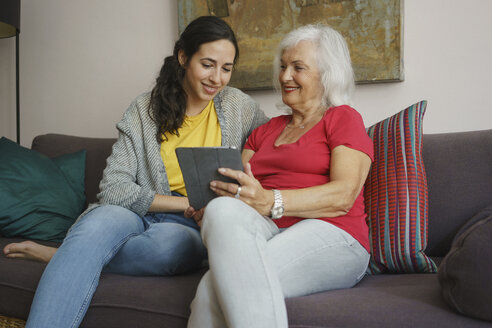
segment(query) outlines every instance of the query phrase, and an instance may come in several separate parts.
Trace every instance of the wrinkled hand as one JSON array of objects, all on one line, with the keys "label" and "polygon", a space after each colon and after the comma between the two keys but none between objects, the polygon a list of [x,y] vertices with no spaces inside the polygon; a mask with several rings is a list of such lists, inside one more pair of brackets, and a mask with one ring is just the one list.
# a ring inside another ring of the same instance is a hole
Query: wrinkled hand
[{"label": "wrinkled hand", "polygon": [[[223,175],[234,179],[239,182],[241,189],[239,199],[257,210],[262,215],[269,215],[273,202],[273,193],[270,191],[263,188],[259,182],[253,175],[251,170],[251,166],[248,162],[245,167],[245,171],[243,172],[239,170],[234,170],[226,168],[219,168],[219,173]],[[210,189],[220,196],[224,196],[235,197],[238,190],[239,185],[234,183],[229,183],[215,180],[210,183]]]},{"label": "wrinkled hand", "polygon": [[199,210],[195,210],[193,207],[189,206],[184,212],[184,216],[188,218],[193,218],[198,225],[199,226],[201,227],[205,207]]}]

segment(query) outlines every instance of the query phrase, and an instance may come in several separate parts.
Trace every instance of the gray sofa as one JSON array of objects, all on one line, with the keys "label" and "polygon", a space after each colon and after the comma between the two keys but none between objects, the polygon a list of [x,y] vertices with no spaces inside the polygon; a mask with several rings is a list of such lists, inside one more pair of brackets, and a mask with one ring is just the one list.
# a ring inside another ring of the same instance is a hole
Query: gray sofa
[{"label": "gray sofa", "polygon": [[[384,274],[373,276],[367,276],[353,289],[331,291],[287,300],[290,327],[492,327],[492,323],[475,319],[458,314],[449,307],[442,297],[437,274]],[[426,253],[439,263],[449,250],[455,233],[475,214],[492,204],[492,130],[425,135],[423,145],[424,157],[429,189],[429,238]],[[190,274],[171,277],[134,277],[112,274],[103,274],[100,283],[81,327],[147,327],[185,327],[189,313],[189,306],[203,271]],[[26,320],[36,287],[45,265],[37,262],[10,259],[0,256],[0,315]],[[113,139],[101,139],[49,134],[36,137],[31,148],[51,157],[83,149],[87,149],[86,186],[87,202],[94,202],[106,157],[110,154]],[[0,237],[0,247],[20,239]]]}]

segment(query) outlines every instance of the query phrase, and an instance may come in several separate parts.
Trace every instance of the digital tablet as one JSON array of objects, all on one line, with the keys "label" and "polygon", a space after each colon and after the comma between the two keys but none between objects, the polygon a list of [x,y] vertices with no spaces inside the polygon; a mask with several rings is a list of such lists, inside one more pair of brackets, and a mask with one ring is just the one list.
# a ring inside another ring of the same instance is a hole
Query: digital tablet
[{"label": "digital tablet", "polygon": [[238,170],[243,170],[241,155],[239,149],[228,147],[180,147],[175,150],[183,177],[190,205],[196,210],[203,208],[211,200],[217,196],[210,188],[210,183],[213,179],[227,182],[238,183],[236,180],[223,176],[218,172],[218,168],[228,168]]}]

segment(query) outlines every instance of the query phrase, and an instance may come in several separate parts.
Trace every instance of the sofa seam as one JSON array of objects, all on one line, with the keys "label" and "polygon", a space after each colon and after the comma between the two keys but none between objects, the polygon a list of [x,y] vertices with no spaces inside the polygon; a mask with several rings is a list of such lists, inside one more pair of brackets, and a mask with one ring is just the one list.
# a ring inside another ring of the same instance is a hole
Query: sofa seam
[{"label": "sofa seam", "polygon": [[179,318],[188,319],[188,317],[187,316],[174,314],[167,312],[163,312],[134,306],[120,305],[109,304],[97,303],[92,303],[89,308],[89,309],[96,308],[107,308],[124,309],[137,311],[142,312],[158,314],[164,315],[168,315]]},{"label": "sofa seam", "polygon": [[21,285],[17,285],[5,283],[0,283],[0,286],[8,287],[10,288],[14,288],[29,292],[35,293],[35,289],[32,289],[20,286]]}]

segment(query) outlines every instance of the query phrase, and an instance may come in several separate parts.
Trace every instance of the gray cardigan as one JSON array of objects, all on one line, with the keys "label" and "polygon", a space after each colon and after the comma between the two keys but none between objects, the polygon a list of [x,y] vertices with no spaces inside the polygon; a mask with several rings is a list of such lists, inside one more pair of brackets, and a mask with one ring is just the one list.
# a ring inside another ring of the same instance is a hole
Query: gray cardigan
[{"label": "gray cardigan", "polygon": [[[108,157],[106,166],[100,185],[100,192],[97,196],[100,203],[91,205],[80,217],[101,204],[111,204],[121,206],[131,210],[140,216],[145,216],[156,194],[169,195],[171,194],[167,176],[160,152],[160,145],[156,139],[157,127],[148,114],[148,110],[150,103],[150,93],[145,93],[136,98],[125,113],[122,119],[116,126],[119,132],[119,136],[112,148],[112,154]],[[223,146],[234,146],[241,149],[252,130],[268,120],[257,104],[247,95],[238,89],[227,87],[218,93],[214,100],[221,129]]]}]

